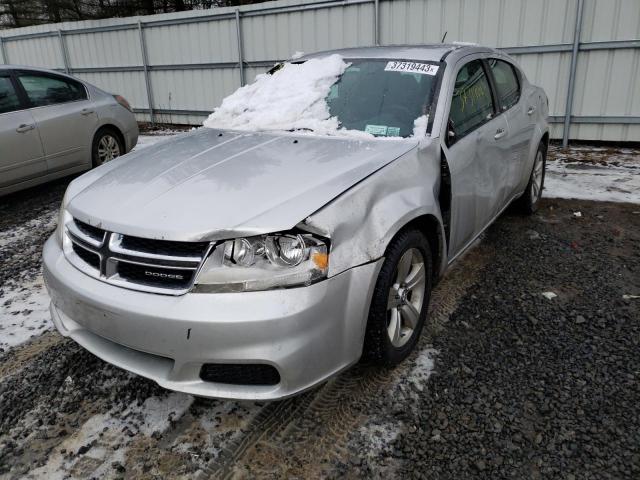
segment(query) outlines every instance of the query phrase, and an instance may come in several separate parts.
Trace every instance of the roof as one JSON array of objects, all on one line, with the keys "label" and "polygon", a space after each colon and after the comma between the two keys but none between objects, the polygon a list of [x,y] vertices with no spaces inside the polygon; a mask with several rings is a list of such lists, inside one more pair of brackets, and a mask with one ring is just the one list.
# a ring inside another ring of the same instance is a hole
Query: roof
[{"label": "roof", "polygon": [[38,72],[49,73],[67,77],[74,78],[78,81],[79,79],[62,71],[34,66],[20,65],[4,64],[0,64],[0,71],[5,70],[26,70]]},{"label": "roof", "polygon": [[310,54],[302,57],[304,59],[324,56],[336,53],[346,58],[394,58],[427,61],[441,61],[442,57],[454,51],[466,54],[477,52],[495,51],[492,48],[480,46],[475,44],[452,43],[448,44],[439,43],[437,44],[411,45],[397,45],[381,46],[363,47],[340,49],[324,51]]}]

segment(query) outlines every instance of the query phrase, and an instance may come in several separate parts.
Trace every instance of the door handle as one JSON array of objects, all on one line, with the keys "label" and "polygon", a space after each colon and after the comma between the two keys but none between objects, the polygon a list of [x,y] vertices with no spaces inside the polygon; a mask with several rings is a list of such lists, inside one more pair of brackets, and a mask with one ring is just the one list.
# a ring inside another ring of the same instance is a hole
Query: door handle
[{"label": "door handle", "polygon": [[530,106],[528,110],[527,109],[527,114],[530,115],[531,115],[536,111],[536,107],[534,106]]},{"label": "door handle", "polygon": [[82,109],[81,112],[81,114],[87,116],[85,115],[89,115],[95,112],[91,109]]},{"label": "door handle", "polygon": [[33,124],[21,124],[20,126],[16,128],[16,132],[21,133],[22,133],[35,129],[35,125]]},{"label": "door handle", "polygon": [[498,128],[500,129],[497,129],[495,134],[493,138],[497,140],[503,137],[506,133],[506,130],[502,128]]}]

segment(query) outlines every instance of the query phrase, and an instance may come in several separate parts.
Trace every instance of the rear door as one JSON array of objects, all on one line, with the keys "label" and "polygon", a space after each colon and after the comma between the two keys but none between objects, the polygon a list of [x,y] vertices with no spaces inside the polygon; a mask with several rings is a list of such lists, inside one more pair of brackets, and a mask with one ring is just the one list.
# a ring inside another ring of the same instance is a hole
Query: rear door
[{"label": "rear door", "polygon": [[47,173],[47,168],[40,139],[34,118],[29,111],[26,104],[10,74],[0,72],[0,188],[12,185]]},{"label": "rear door", "polygon": [[53,74],[33,71],[21,71],[16,75],[30,103],[31,110],[39,129],[49,172],[54,172],[91,162],[91,148],[92,136],[97,126],[97,116],[83,84],[75,80]]},{"label": "rear door", "polygon": [[507,174],[504,170],[504,153],[502,140],[508,135],[508,128],[504,116],[496,115],[495,105],[484,63],[480,57],[463,63],[457,70],[450,105],[448,131],[453,134],[448,138],[445,152],[451,176],[452,201],[451,213],[450,256],[452,258],[463,249],[486,225],[495,216],[501,205],[504,178]]},{"label": "rear door", "polygon": [[519,191],[522,178],[528,178],[528,172],[525,176],[523,171],[528,164],[527,157],[535,126],[531,121],[531,117],[536,107],[528,107],[527,102],[522,97],[522,81],[515,66],[505,60],[490,57],[487,62],[495,90],[499,113],[505,116],[510,132],[503,142],[507,150],[507,163],[505,167],[508,171],[507,185],[503,202],[509,202]]}]

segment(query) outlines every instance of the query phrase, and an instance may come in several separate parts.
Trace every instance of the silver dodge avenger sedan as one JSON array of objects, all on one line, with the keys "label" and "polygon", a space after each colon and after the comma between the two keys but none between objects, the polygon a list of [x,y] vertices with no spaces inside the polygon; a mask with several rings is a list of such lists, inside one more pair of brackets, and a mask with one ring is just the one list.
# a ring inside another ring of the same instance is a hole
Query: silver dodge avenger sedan
[{"label": "silver dodge avenger sedan", "polygon": [[157,382],[163,387],[205,397],[273,399],[295,394],[324,381],[362,358],[388,367],[400,363],[415,347],[426,319],[431,289],[444,272],[513,200],[527,214],[535,211],[543,189],[545,160],[549,136],[547,95],[531,83],[510,57],[493,49],[469,45],[431,45],[347,49],[310,55],[279,65],[226,99],[202,128],[114,160],[72,181],[64,197],[57,230],[44,247],[45,278],[52,299],[51,314],[58,330],[104,360]]}]

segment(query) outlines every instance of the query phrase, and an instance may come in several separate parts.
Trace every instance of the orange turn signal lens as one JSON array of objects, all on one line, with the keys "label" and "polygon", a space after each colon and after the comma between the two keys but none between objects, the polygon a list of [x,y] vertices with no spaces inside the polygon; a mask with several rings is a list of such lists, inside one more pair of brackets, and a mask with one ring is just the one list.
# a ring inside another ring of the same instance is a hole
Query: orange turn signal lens
[{"label": "orange turn signal lens", "polygon": [[328,265],[328,254],[324,253],[317,252],[312,255],[312,259],[314,263],[320,270],[324,270],[327,269]]}]

